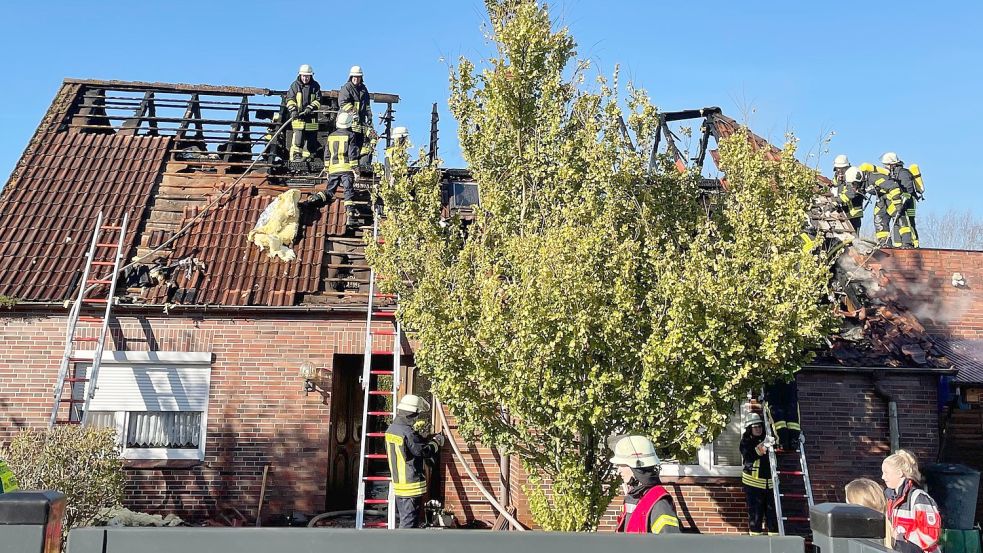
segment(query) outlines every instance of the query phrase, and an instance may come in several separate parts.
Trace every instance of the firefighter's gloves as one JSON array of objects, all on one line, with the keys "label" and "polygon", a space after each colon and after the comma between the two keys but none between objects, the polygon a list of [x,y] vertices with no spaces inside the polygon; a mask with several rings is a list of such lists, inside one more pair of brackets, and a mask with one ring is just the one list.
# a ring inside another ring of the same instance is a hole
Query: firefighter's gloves
[{"label": "firefighter's gloves", "polygon": [[436,433],[431,439],[431,440],[438,448],[443,446],[445,442],[445,438],[443,434],[441,433]]},{"label": "firefighter's gloves", "polygon": [[303,110],[300,115],[302,116],[306,116],[310,115],[313,111],[313,110],[312,106],[308,106],[303,109]]},{"label": "firefighter's gloves", "polygon": [[776,442],[775,437],[768,435],[762,443],[763,446],[767,449],[774,449],[774,446]]}]

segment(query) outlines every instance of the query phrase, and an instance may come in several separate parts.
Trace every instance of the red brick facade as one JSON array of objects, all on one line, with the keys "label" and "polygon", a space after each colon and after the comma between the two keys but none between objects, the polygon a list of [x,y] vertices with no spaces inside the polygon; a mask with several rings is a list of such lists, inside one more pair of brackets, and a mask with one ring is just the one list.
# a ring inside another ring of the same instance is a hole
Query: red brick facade
[{"label": "red brick facade", "polygon": [[[881,272],[882,284],[887,283],[897,294],[897,299],[904,305],[909,307],[930,334],[956,339],[983,341],[983,251],[941,250],[918,249],[914,250],[898,250],[890,249],[877,252],[871,258],[868,266]],[[953,273],[960,273],[965,280],[965,285],[953,287]]]},{"label": "red brick facade", "polygon": [[[121,313],[118,319],[131,349],[146,349],[145,335],[154,335],[158,349],[189,349],[189,345],[213,352],[205,462],[191,468],[128,469],[125,501],[132,508],[154,512],[171,512],[190,519],[205,518],[220,500],[252,516],[258,500],[263,467],[269,462],[271,470],[264,513],[322,512],[326,501],[330,400],[315,392],[305,395],[298,367],[306,360],[331,370],[336,354],[362,354],[365,325],[354,314],[344,318],[298,314],[281,315],[129,316]],[[5,441],[20,428],[46,426],[51,407],[51,395],[64,342],[65,317],[35,313],[1,312],[0,319],[0,440]],[[391,348],[391,343],[376,343],[374,349]]]}]

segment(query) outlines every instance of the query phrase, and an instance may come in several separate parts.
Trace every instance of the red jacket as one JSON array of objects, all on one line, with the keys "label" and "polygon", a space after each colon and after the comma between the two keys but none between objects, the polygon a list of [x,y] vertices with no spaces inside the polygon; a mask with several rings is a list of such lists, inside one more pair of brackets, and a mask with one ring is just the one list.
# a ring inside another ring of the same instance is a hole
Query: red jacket
[{"label": "red jacket", "polygon": [[887,512],[897,542],[896,551],[913,550],[906,545],[910,544],[927,553],[937,553],[941,550],[938,545],[941,531],[941,515],[935,502],[925,491],[919,488],[911,481],[906,479],[898,491],[888,490],[889,496]]}]

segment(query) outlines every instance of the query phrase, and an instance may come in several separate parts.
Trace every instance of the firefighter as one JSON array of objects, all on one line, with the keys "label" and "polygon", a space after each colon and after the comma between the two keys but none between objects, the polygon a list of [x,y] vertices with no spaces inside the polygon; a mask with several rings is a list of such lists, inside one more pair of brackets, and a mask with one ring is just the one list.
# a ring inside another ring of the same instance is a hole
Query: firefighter
[{"label": "firefighter", "polygon": [[326,191],[314,193],[307,201],[301,203],[302,207],[309,206],[316,207],[328,203],[340,185],[344,191],[344,202],[348,225],[354,224],[357,213],[354,206],[354,174],[353,170],[354,162],[358,155],[351,130],[352,117],[347,111],[340,111],[336,119],[336,130],[328,136],[325,151],[326,165],[328,176],[328,182]]},{"label": "firefighter", "polygon": [[881,164],[887,169],[889,176],[899,184],[901,191],[901,209],[903,214],[899,222],[900,246],[904,248],[918,248],[918,240],[915,222],[915,201],[920,200],[922,196],[920,188],[917,184],[915,177],[909,169],[905,168],[903,163],[894,152],[887,152],[881,158]]},{"label": "firefighter", "polygon": [[2,459],[0,459],[0,493],[12,492],[18,490],[19,486],[15,477],[6,462]]},{"label": "firefighter", "polygon": [[894,542],[894,550],[904,553],[936,553],[940,551],[939,542],[941,531],[941,516],[936,503],[920,486],[921,475],[915,457],[907,450],[900,450],[885,459],[882,464],[882,479],[887,487],[887,516]]},{"label": "firefighter", "polygon": [[622,488],[625,492],[624,502],[617,526],[617,532],[667,534],[680,532],[680,525],[675,511],[673,499],[659,481],[660,461],[650,440],[643,436],[624,436],[615,443],[613,456],[610,461],[616,466],[623,482]]},{"label": "firefighter", "polygon": [[391,475],[399,528],[421,528],[422,497],[428,488],[423,466],[425,459],[435,457],[444,441],[442,434],[437,434],[427,439],[421,436],[414,427],[422,415],[430,411],[430,405],[426,400],[415,395],[407,394],[399,402],[394,420],[385,433],[386,452]]},{"label": "firefighter", "polygon": [[845,154],[841,154],[834,157],[833,168],[834,182],[838,185],[842,182],[846,171],[851,165],[848,158]]},{"label": "firefighter", "polygon": [[864,174],[866,189],[877,195],[874,210],[875,235],[879,246],[892,245],[899,248],[902,244],[900,231],[904,217],[901,187],[898,182],[890,177],[889,173],[886,169],[875,167],[869,163],[864,163],[859,168]]},{"label": "firefighter", "polygon": [[772,477],[768,451],[774,444],[774,438],[766,435],[762,418],[758,413],[751,413],[745,424],[745,430],[739,446],[743,463],[742,480],[748,512],[750,535],[764,535],[763,525],[769,534],[778,533],[778,528],[771,477]]},{"label": "firefighter", "polygon": [[406,127],[401,126],[393,128],[391,136],[392,138],[392,145],[385,149],[384,165],[387,176],[392,179],[393,171],[393,165],[396,153],[401,150],[405,150],[408,146],[408,132]]},{"label": "firefighter", "polygon": [[302,64],[299,69],[297,78],[291,85],[285,97],[288,113],[294,118],[291,122],[292,134],[292,140],[290,150],[290,161],[296,161],[305,160],[312,155],[312,151],[316,149],[316,135],[318,128],[317,117],[315,113],[320,107],[320,85],[313,77],[313,68],[307,64]]},{"label": "firefighter", "polygon": [[857,168],[849,166],[837,180],[837,195],[843,211],[849,219],[855,233],[859,236],[864,211],[865,191],[865,181],[863,173]]},{"label": "firefighter", "polygon": [[774,433],[777,437],[779,448],[786,451],[798,451],[801,428],[799,422],[799,416],[797,384],[794,378],[789,382],[778,381],[764,387],[764,407],[769,413],[772,421]]},{"label": "firefighter", "polygon": [[352,130],[360,159],[364,148],[368,145],[367,161],[359,161],[362,166],[370,165],[372,148],[371,141],[377,138],[372,125],[372,117],[369,92],[364,84],[364,76],[360,66],[356,65],[350,68],[348,81],[341,87],[338,97],[338,102],[341,110],[346,111],[353,116]]}]

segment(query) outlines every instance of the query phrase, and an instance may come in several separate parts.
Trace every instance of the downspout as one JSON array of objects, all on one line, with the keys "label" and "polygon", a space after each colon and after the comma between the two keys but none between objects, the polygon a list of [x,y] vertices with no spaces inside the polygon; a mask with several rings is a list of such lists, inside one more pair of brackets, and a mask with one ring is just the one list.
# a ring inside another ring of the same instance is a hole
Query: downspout
[{"label": "downspout", "polygon": [[893,395],[884,388],[881,374],[877,372],[872,374],[875,395],[885,400],[888,405],[888,413],[889,431],[890,449],[893,454],[900,449],[900,443],[897,404]]}]

